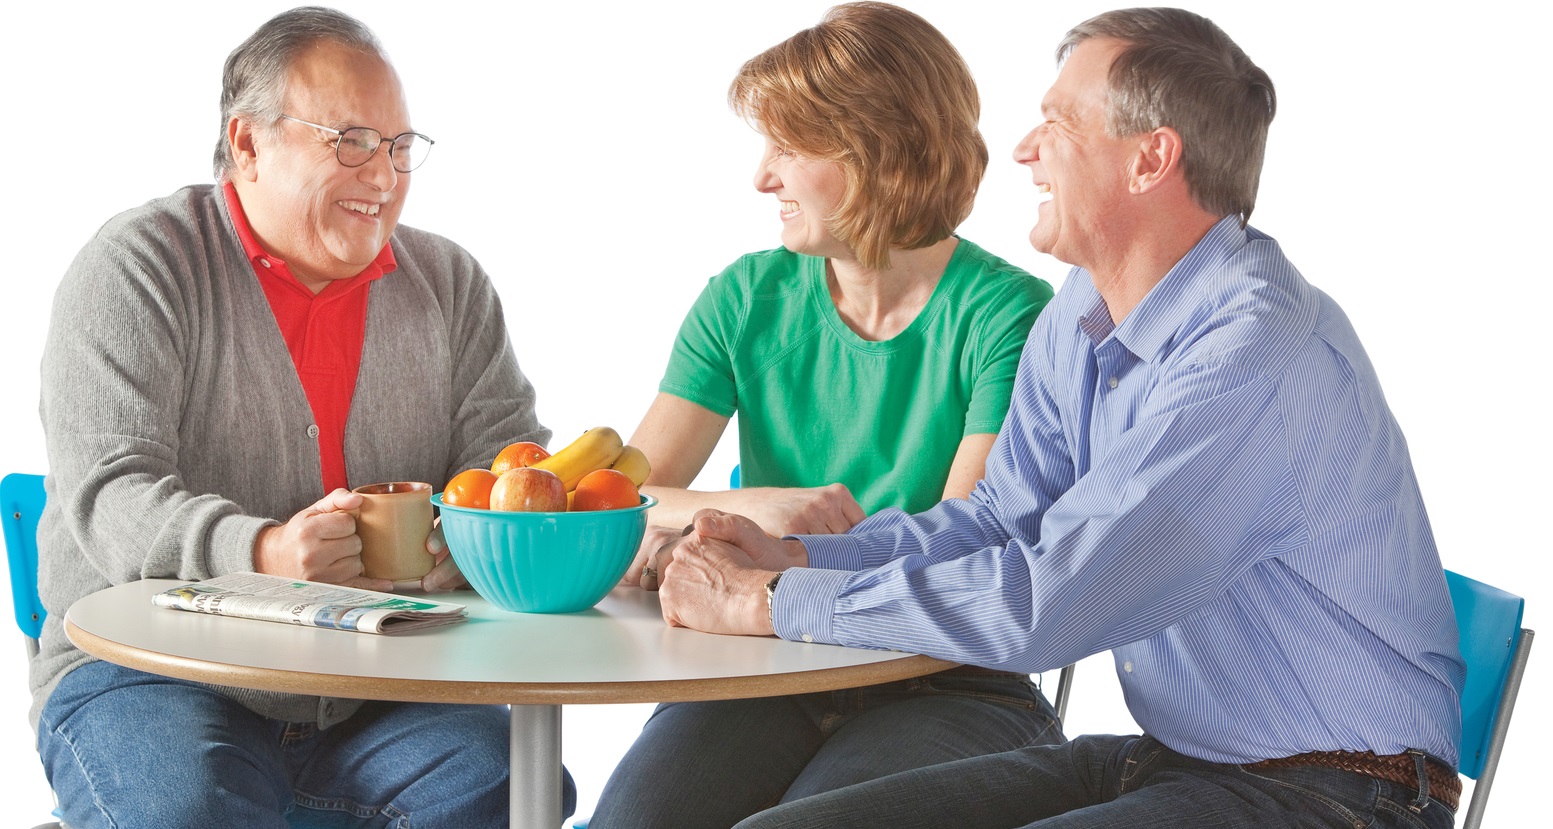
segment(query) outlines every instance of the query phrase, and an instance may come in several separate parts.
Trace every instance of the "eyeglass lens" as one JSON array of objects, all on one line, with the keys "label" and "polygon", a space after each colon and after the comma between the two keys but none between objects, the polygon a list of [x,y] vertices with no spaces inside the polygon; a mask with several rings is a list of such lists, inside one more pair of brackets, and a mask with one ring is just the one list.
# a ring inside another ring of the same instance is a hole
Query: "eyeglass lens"
[{"label": "eyeglass lens", "polygon": [[[365,127],[354,127],[341,132],[337,148],[339,162],[348,167],[358,167],[369,161],[385,140],[377,130]],[[415,133],[404,133],[391,140],[389,150],[394,168],[401,173],[409,173],[422,164],[429,154],[431,143]]]}]

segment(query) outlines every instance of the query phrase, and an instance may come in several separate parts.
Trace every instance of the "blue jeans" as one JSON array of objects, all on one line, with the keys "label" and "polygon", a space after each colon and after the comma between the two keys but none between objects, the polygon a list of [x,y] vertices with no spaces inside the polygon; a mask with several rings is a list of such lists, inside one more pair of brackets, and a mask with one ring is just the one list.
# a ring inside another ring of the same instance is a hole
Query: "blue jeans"
[{"label": "blue jeans", "polygon": [[[92,662],[65,675],[44,706],[39,723],[38,746],[47,776],[60,801],[63,819],[73,829],[97,827],[401,827],[506,827],[508,822],[509,715],[503,706],[369,702],[344,722],[322,731],[311,723],[288,723],[265,718],[203,685],[144,673],[105,662]],[[569,776],[563,776],[565,814],[575,809],[575,790]]]},{"label": "blue jeans", "polygon": [[1085,736],[1060,746],[1030,748],[915,770],[780,806],[738,824],[737,829],[798,829],[825,827],[900,829],[936,827],[1103,829],[1165,828],[1266,829],[1289,827],[1452,829],[1454,814],[1439,802],[1429,799],[1418,813],[1409,808],[1418,795],[1407,787],[1338,769],[1307,767],[1251,772],[1240,766],[1209,763],[1182,756],[1149,737]]},{"label": "blue jeans", "polygon": [[1063,739],[1053,710],[1027,676],[1020,674],[974,674],[952,671],[869,687],[783,697],[660,705],[613,773],[590,820],[590,829],[723,828],[770,806],[914,768]]}]

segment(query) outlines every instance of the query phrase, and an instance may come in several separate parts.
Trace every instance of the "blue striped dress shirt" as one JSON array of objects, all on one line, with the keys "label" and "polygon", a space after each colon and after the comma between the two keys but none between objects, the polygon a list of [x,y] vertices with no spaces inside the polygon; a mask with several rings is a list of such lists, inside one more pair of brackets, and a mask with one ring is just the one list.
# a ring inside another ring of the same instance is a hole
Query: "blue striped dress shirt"
[{"label": "blue striped dress shirt", "polygon": [[1009,414],[974,493],[914,516],[887,509],[840,536],[803,536],[811,566],[787,571],[774,598],[774,625],[782,638],[909,651],[980,665],[1041,672],[1110,649],[1132,716],[1143,729],[1180,753],[1213,762],[1242,763],[1323,750],[1428,751],[1454,765],[1460,734],[1459,692],[1464,676],[1450,598],[1403,437],[1387,406],[1374,371],[1349,321],[1333,301],[1304,280],[1272,239],[1228,216],[1213,228],[1117,326],[1087,272],[1076,268],[1034,327],[1023,354]]}]

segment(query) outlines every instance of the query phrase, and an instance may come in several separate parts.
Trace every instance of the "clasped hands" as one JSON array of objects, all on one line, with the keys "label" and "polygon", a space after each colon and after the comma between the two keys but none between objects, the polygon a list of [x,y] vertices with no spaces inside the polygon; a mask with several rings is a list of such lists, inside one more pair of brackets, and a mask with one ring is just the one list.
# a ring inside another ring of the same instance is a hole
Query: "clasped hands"
[{"label": "clasped hands", "polygon": [[764,585],[778,572],[807,564],[807,553],[801,541],[784,541],[767,534],[749,518],[712,510],[698,511],[692,524],[680,530],[651,527],[648,542],[661,542],[654,551],[639,559],[643,565],[627,575],[627,581],[659,592],[663,616],[667,624],[716,633],[768,636],[773,633]]},{"label": "clasped hands", "polygon": [[[253,555],[255,571],[286,577],[380,591],[391,591],[395,584],[389,580],[368,578],[364,573],[361,557],[361,539],[356,533],[355,512],[364,500],[360,494],[339,487],[283,524],[262,529],[256,541]],[[465,585],[465,580],[450,555],[439,522],[427,538],[427,553],[434,558],[434,566],[421,580],[421,589],[427,592],[441,592]]]}]

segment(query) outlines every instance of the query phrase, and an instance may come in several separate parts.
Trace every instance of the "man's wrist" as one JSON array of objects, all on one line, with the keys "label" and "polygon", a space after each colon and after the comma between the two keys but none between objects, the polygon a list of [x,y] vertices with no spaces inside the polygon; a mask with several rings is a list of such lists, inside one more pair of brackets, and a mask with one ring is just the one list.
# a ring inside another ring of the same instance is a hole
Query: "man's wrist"
[{"label": "man's wrist", "polygon": [[260,528],[254,539],[251,556],[253,571],[258,573],[279,574],[271,553],[270,540],[275,533],[281,530],[281,525],[272,524]]}]

